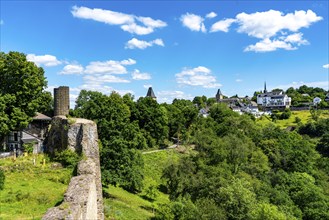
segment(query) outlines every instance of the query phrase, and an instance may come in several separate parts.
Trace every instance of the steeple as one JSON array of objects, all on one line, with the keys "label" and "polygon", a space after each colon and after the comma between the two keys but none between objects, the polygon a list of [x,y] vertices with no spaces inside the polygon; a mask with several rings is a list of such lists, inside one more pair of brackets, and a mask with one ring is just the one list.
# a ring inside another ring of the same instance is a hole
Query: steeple
[{"label": "steeple", "polygon": [[147,92],[146,97],[150,97],[154,99],[156,99],[156,97],[153,91],[152,87],[149,87],[148,91]]},{"label": "steeple", "polygon": [[223,96],[220,89],[219,88],[216,94],[216,100],[218,101],[223,99]]},{"label": "steeple", "polygon": [[267,93],[266,84],[266,80],[264,83],[264,93]]}]

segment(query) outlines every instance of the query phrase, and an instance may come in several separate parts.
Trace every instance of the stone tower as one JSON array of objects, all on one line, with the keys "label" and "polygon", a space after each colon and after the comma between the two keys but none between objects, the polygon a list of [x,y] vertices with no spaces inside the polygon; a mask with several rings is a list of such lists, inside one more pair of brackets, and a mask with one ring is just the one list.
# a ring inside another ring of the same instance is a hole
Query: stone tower
[{"label": "stone tower", "polygon": [[61,86],[57,88],[54,88],[54,116],[63,115],[68,115],[69,113],[70,106],[69,105],[69,87],[65,86]]},{"label": "stone tower", "polygon": [[216,97],[216,101],[219,102],[220,102],[221,99],[222,101],[223,97],[223,96],[220,89],[218,89],[218,90],[215,97]]}]

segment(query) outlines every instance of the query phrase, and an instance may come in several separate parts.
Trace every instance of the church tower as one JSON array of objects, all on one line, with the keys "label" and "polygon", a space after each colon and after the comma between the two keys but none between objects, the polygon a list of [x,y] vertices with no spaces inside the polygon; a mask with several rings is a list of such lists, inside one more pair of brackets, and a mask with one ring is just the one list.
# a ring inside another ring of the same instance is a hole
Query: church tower
[{"label": "church tower", "polygon": [[154,99],[155,101],[156,99],[156,97],[153,91],[152,87],[149,87],[148,91],[147,92],[146,97],[150,97]]},{"label": "church tower", "polygon": [[266,82],[265,80],[264,85],[264,93],[267,93]]},{"label": "church tower", "polygon": [[219,102],[220,102],[221,99],[222,101],[223,97],[223,96],[220,89],[218,89],[218,90],[215,97],[216,97],[216,101]]}]

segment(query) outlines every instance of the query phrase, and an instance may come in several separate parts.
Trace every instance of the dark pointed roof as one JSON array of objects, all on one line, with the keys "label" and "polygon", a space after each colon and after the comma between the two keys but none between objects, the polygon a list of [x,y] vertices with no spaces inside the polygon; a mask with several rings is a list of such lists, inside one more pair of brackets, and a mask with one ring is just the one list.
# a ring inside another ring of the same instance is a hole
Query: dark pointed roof
[{"label": "dark pointed roof", "polygon": [[222,90],[218,89],[216,96],[222,95],[221,91]]},{"label": "dark pointed roof", "polygon": [[265,80],[264,85],[264,93],[267,93],[266,82]]},{"label": "dark pointed roof", "polygon": [[148,87],[150,88],[148,89],[146,97],[156,98],[156,97],[153,91],[152,87]]}]

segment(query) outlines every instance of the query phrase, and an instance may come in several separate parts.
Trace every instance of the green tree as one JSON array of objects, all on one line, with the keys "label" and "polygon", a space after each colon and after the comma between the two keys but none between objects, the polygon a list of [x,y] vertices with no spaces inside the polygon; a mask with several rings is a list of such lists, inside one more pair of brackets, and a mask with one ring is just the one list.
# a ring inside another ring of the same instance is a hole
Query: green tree
[{"label": "green tree", "polygon": [[40,67],[38,67],[32,62],[27,61],[25,54],[17,52],[10,52],[8,53],[0,52],[0,122],[1,126],[0,133],[0,138],[5,135],[11,130],[21,129],[25,128],[35,115],[41,101],[44,88],[48,85],[44,76],[44,70]]}]

